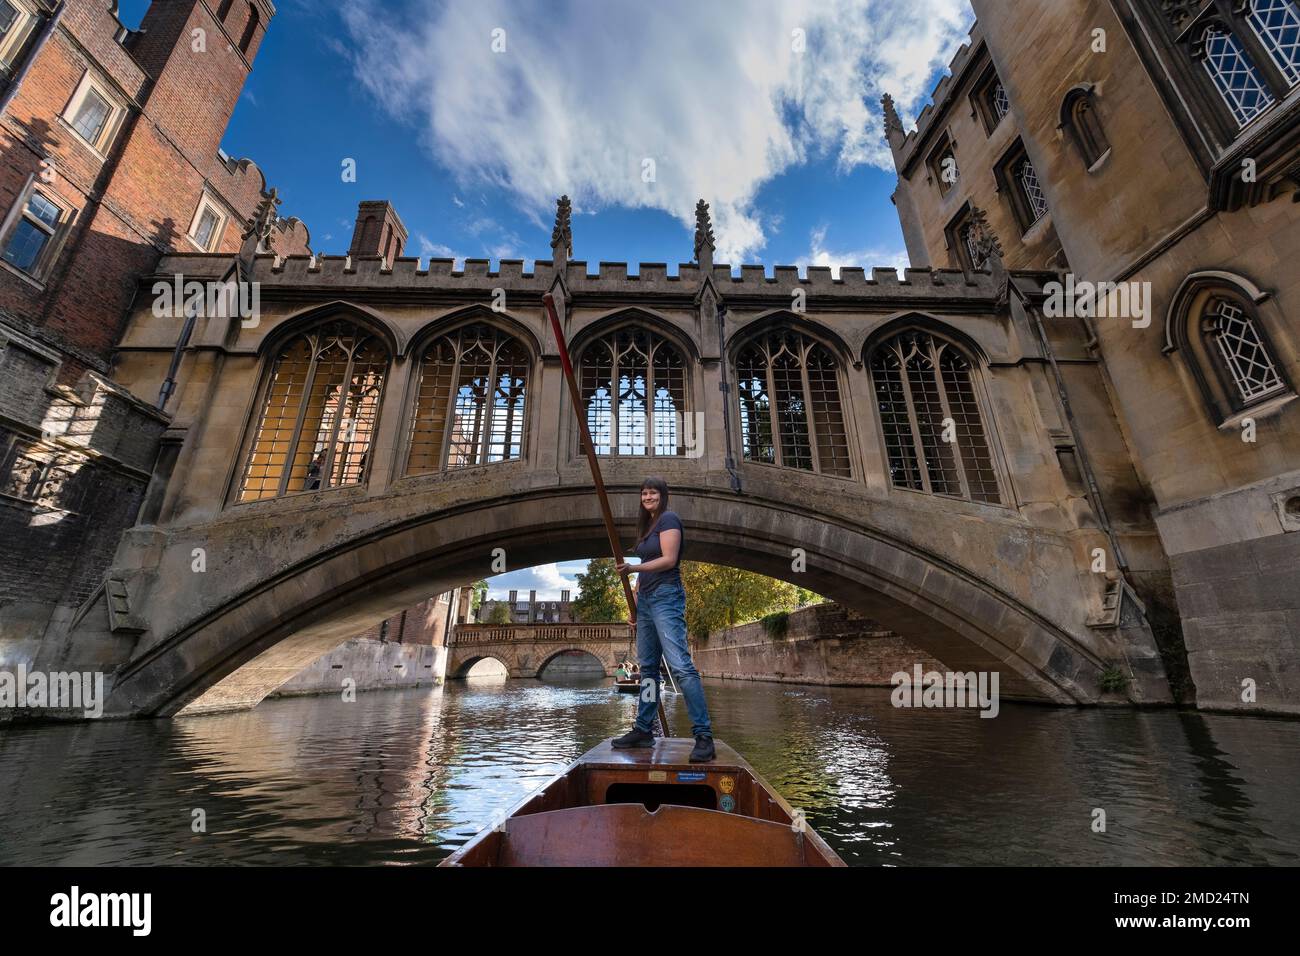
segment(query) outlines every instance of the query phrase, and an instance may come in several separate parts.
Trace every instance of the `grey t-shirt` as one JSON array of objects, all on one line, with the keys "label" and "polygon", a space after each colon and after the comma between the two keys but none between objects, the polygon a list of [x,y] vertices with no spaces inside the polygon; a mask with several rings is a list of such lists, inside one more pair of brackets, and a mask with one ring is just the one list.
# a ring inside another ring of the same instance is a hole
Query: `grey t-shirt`
[{"label": "grey t-shirt", "polygon": [[670,569],[659,571],[641,572],[638,576],[638,595],[645,594],[665,583],[681,583],[680,571],[678,567],[684,547],[684,533],[681,521],[674,511],[663,512],[647,536],[635,549],[635,553],[643,562],[663,557],[660,541],[660,533],[666,530],[675,529],[682,533],[682,545],[678,552],[677,561]]}]

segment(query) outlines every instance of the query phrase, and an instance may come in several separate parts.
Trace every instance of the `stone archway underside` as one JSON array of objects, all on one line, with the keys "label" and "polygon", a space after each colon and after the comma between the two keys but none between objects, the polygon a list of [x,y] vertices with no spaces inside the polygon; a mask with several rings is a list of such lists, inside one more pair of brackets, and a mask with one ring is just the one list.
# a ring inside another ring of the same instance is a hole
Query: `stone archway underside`
[{"label": "stone archway underside", "polygon": [[[389,615],[439,592],[490,575],[494,548],[504,548],[509,569],[604,554],[608,546],[589,490],[560,489],[467,504],[366,532],[260,578],[255,586],[237,590],[206,613],[143,646],[117,675],[107,708],[114,714],[170,716],[250,707],[323,653]],[[1067,630],[964,569],[873,528],[846,524],[842,518],[812,514],[787,502],[695,489],[674,492],[673,506],[689,520],[686,558],[742,568],[798,583],[879,621],[953,670],[1000,671],[1003,697],[1068,704],[1094,702],[1105,661],[1083,627]],[[193,540],[180,528],[166,547],[187,556]],[[791,553],[796,547],[806,550],[806,571],[791,571]],[[633,537],[632,521],[622,520],[619,529],[625,541]],[[205,585],[220,590],[211,567]],[[155,583],[155,594],[167,591],[166,580]]]}]

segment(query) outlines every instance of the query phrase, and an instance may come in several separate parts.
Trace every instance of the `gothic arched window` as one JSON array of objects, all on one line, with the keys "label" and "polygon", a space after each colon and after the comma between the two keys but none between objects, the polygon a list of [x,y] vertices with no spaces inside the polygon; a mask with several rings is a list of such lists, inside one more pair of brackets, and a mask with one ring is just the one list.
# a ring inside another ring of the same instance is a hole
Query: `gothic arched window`
[{"label": "gothic arched window", "polygon": [[1245,126],[1274,102],[1274,97],[1264,77],[1257,68],[1236,36],[1216,23],[1207,27],[1202,35],[1203,65],[1239,126]]},{"label": "gothic arched window", "polygon": [[376,425],[390,353],[384,341],[368,329],[349,320],[328,320],[291,338],[277,353],[264,387],[264,396],[239,490],[240,502],[362,482]]},{"label": "gothic arched window", "polygon": [[786,328],[768,331],[740,350],[736,362],[742,447],[745,459],[843,477],[851,476],[847,438],[839,393],[838,362],[829,347],[798,331]]},{"label": "gothic arched window", "polygon": [[998,481],[975,393],[974,368],[969,358],[952,343],[924,331],[914,329],[900,333],[877,346],[871,354],[870,363],[884,438],[891,481],[897,487],[990,503],[1001,503]]},{"label": "gothic arched window", "polygon": [[1242,277],[1223,272],[1210,271],[1188,275],[1175,296],[1166,320],[1165,353],[1181,352],[1187,368],[1217,426],[1290,402],[1296,397],[1282,361],[1261,320],[1260,304],[1269,299],[1267,294]]},{"label": "gothic arched window", "polygon": [[406,475],[413,475],[521,458],[530,357],[523,343],[499,328],[485,323],[472,323],[453,330],[434,339],[421,355],[412,413]]},{"label": "gothic arched window", "polygon": [[581,401],[586,412],[588,429],[598,455],[681,456],[699,440],[689,419],[685,361],[679,348],[656,332],[627,325],[606,334],[583,350],[579,363]]},{"label": "gothic arched window", "polygon": [[1246,18],[1252,29],[1279,69],[1292,86],[1300,84],[1300,7],[1295,0],[1251,0],[1247,12]]},{"label": "gothic arched window", "polygon": [[1068,93],[1062,107],[1062,125],[1070,134],[1080,152],[1086,166],[1089,170],[1111,149],[1098,115],[1093,91],[1088,88],[1078,88]]}]

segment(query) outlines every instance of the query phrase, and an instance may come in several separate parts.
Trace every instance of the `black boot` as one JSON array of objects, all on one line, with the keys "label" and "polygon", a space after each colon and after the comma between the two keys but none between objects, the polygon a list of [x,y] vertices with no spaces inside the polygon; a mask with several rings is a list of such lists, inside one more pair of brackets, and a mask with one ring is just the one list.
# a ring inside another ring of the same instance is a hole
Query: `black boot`
[{"label": "black boot", "polygon": [[689,762],[707,762],[712,761],[715,757],[715,749],[712,737],[707,735],[697,735],[695,738],[695,745],[689,757]]},{"label": "black boot", "polygon": [[640,730],[634,727],[630,732],[611,741],[612,746],[616,749],[649,748],[654,746],[654,737],[651,733]]}]

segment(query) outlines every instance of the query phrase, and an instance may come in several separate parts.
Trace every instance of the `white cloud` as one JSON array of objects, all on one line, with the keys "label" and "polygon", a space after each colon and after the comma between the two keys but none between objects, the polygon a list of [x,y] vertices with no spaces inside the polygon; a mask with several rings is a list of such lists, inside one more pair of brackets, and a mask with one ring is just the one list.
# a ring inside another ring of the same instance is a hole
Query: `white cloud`
[{"label": "white cloud", "polygon": [[521,598],[526,599],[530,590],[537,590],[537,600],[559,600],[563,590],[570,590],[572,599],[578,596],[577,574],[585,570],[586,562],[567,562],[562,570],[559,564],[552,563],[502,574],[489,579],[489,598],[496,600],[506,600],[510,589],[518,591]]},{"label": "white cloud", "polygon": [[[362,0],[344,8],[356,75],[390,114],[415,123],[435,156],[465,187],[483,181],[509,190],[534,221],[549,221],[555,196],[568,192],[578,210],[610,205],[662,209],[691,227],[696,198],[712,202],[719,261],[738,263],[764,245],[766,225],[753,201],[759,187],[785,169],[816,155],[834,155],[842,171],[864,163],[890,168],[879,115],[879,96],[888,90],[909,116],[929,93],[928,79],[949,59],[972,22],[967,0],[752,0],[747,4],[662,0],[651,7],[619,0],[528,6],[505,0],[469,3],[410,0],[401,14],[377,0]],[[505,52],[491,51],[493,29],[505,30]],[[795,29],[806,31],[806,51],[792,50]],[[643,181],[644,160],[654,159],[654,182]]]},{"label": "white cloud", "polygon": [[447,245],[433,242],[423,233],[417,233],[416,238],[419,245],[419,254],[421,258],[450,258],[454,260],[453,268],[458,270],[464,268],[464,256]]},{"label": "white cloud", "polygon": [[807,266],[827,266],[831,268],[833,277],[838,279],[840,267],[862,267],[866,269],[869,279],[872,268],[894,268],[897,272],[905,269],[911,264],[906,250],[882,248],[869,248],[858,250],[831,250],[826,243],[826,225],[813,230],[810,236],[810,248],[807,254],[797,259],[795,263],[805,275]]}]

